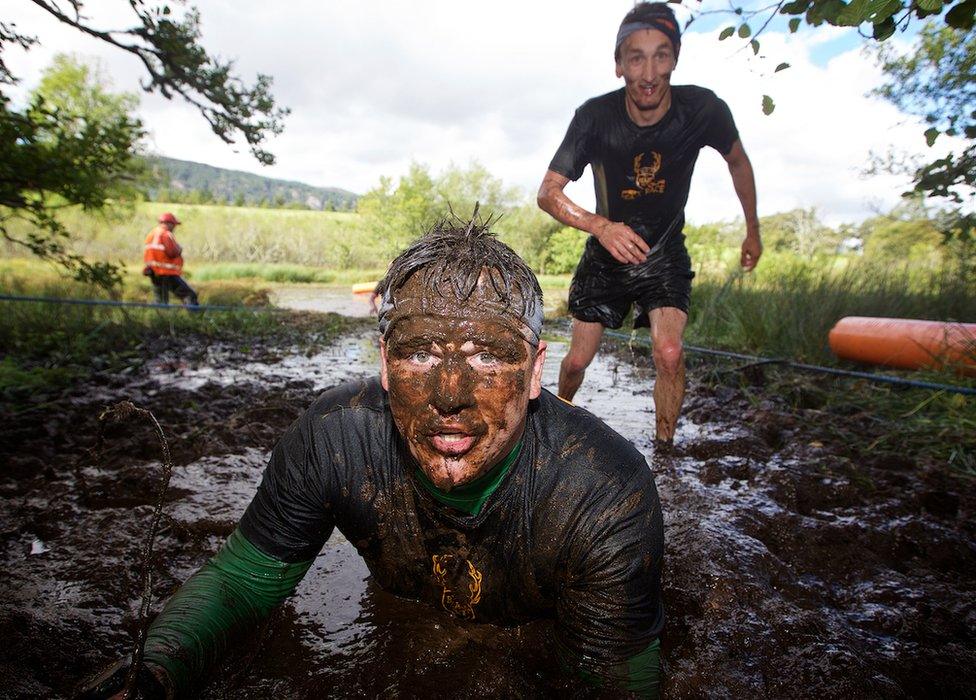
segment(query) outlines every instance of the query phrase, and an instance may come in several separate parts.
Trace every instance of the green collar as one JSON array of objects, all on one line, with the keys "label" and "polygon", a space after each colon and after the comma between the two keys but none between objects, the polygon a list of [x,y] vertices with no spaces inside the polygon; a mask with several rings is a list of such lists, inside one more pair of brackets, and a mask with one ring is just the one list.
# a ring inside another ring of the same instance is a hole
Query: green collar
[{"label": "green collar", "polygon": [[470,483],[454,489],[448,493],[440,490],[429,479],[422,469],[418,468],[416,474],[418,481],[435,499],[444,504],[465,512],[471,515],[478,515],[484,504],[490,496],[498,487],[518,457],[523,443],[519,441],[504,459],[486,473]]}]

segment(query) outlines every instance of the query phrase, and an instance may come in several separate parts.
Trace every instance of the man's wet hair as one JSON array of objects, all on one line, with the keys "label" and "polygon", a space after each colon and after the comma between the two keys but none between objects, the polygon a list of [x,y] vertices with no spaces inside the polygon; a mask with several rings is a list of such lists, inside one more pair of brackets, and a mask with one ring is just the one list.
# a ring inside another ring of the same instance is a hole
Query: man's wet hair
[{"label": "man's wet hair", "polygon": [[680,50],[680,30],[677,18],[667,2],[639,2],[626,14],[621,22],[616,42],[614,55],[615,61],[620,62],[622,44],[626,37],[637,28],[654,28],[666,34],[671,41],[676,58]]},{"label": "man's wet hair", "polygon": [[421,275],[421,284],[443,297],[464,303],[474,294],[484,274],[502,303],[538,335],[541,328],[543,294],[535,275],[522,258],[490,231],[492,220],[478,220],[477,211],[469,222],[454,218],[441,220],[392,261],[384,279],[376,286],[376,292],[383,295],[383,307],[380,320],[381,331],[385,331],[384,312],[396,306],[396,293],[415,275]]}]

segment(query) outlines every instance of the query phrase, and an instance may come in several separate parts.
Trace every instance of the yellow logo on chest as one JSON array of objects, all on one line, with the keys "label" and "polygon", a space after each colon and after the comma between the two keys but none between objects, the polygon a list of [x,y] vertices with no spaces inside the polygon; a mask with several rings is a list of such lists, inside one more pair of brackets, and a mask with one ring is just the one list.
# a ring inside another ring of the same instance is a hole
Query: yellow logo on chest
[{"label": "yellow logo on chest", "polygon": [[665,190],[667,182],[663,179],[654,179],[662,164],[662,158],[659,153],[650,151],[650,164],[646,165],[643,164],[644,153],[638,154],[634,159],[633,165],[635,186],[639,189],[625,189],[621,191],[621,197],[626,200],[632,200],[644,194],[662,194]]},{"label": "yellow logo on chest", "polygon": [[481,596],[482,573],[468,560],[451,554],[432,555],[434,583],[441,587],[441,604],[444,610],[464,619],[471,620],[475,618],[474,607],[480,602]]}]

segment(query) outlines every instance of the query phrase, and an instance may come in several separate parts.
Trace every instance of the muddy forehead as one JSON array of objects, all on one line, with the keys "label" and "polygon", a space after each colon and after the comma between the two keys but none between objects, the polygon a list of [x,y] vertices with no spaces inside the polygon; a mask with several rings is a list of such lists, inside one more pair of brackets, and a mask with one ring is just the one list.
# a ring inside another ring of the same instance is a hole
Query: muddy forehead
[{"label": "muddy forehead", "polygon": [[393,296],[395,300],[394,308],[388,313],[389,325],[387,336],[392,342],[397,334],[402,341],[405,335],[430,335],[436,331],[438,338],[455,340],[464,335],[466,339],[482,344],[493,338],[501,342],[507,335],[520,342],[524,338],[527,328],[521,317],[521,299],[517,296],[508,300],[503,299],[484,275],[470,297],[462,301],[451,295],[445,295],[424,285],[421,275],[414,274]]}]

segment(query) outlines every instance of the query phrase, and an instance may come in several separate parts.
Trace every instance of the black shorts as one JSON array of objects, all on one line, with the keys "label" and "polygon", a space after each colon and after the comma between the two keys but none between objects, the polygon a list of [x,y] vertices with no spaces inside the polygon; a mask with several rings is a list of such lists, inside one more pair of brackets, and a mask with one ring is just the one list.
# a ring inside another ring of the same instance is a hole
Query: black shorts
[{"label": "black shorts", "polygon": [[682,233],[669,240],[666,246],[652,252],[646,261],[636,264],[623,264],[618,262],[592,237],[588,242],[571,283],[568,307],[573,318],[587,322],[597,322],[607,328],[619,329],[632,305],[635,305],[634,328],[650,326],[648,314],[652,309],[666,307],[678,308],[687,313],[690,306],[691,282],[694,276]]}]

